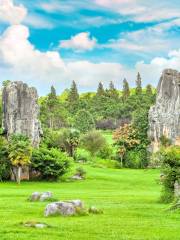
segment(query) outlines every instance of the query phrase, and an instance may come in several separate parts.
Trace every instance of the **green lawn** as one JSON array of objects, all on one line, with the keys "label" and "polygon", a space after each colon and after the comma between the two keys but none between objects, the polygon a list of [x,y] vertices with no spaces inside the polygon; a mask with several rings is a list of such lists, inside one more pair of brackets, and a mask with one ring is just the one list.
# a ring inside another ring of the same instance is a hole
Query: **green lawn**
[{"label": "green lawn", "polygon": [[[42,183],[30,182],[22,183],[19,187],[14,183],[0,183],[0,240],[87,240],[123,240],[127,239],[132,240],[168,240],[176,240],[180,239],[180,215],[177,213],[172,213],[165,211],[168,206],[158,203],[160,192],[160,187],[157,183],[159,172],[156,170],[124,170],[98,169],[87,167],[87,180],[79,182],[63,183]],[[93,215],[81,217],[60,217],[60,216],[45,218],[43,213],[46,203],[31,203],[26,200],[29,195],[34,191],[49,191],[53,191],[55,197],[61,200],[70,199],[81,199],[85,202],[87,206],[94,205],[104,209],[104,214],[100,215]],[[29,220],[41,221],[51,224],[54,228],[44,229],[31,229],[20,226],[19,222]]]}]

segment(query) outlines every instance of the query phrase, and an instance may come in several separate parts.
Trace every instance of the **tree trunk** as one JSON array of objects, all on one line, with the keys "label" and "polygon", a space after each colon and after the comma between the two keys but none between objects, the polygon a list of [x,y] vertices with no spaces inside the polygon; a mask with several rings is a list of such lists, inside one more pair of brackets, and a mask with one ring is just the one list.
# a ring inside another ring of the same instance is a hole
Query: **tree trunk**
[{"label": "tree trunk", "polygon": [[20,184],[21,180],[21,166],[18,166],[17,179],[17,183]]},{"label": "tree trunk", "polygon": [[123,157],[121,155],[120,159],[121,157],[121,168],[123,168]]}]

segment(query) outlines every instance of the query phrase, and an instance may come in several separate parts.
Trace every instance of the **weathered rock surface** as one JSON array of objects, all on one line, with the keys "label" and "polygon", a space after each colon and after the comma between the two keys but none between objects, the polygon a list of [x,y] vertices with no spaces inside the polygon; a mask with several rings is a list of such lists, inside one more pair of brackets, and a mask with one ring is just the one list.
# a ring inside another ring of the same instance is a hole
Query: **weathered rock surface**
[{"label": "weathered rock surface", "polygon": [[3,92],[2,101],[3,99],[3,125],[4,131],[8,137],[13,134],[22,134],[28,136],[31,140],[34,147],[38,147],[40,140],[40,136],[42,132],[39,120],[38,119],[39,115],[38,96],[36,89],[28,86],[28,85],[22,82],[11,82],[4,87]]},{"label": "weathered rock surface", "polygon": [[149,114],[149,136],[152,142],[151,146],[151,150],[154,152],[159,149],[160,142],[160,138],[163,136],[171,140],[172,144],[180,145],[180,72],[170,69],[165,69],[163,72],[158,85],[157,91],[157,95],[156,104],[150,109]]},{"label": "weathered rock surface", "polygon": [[30,201],[42,201],[40,202],[46,201],[51,199],[53,195],[52,192],[45,192],[41,193],[39,192],[36,192],[32,193],[32,194],[29,198]]},{"label": "weathered rock surface", "polygon": [[51,203],[46,206],[44,214],[46,217],[49,216],[54,215],[71,216],[75,215],[77,211],[77,209],[81,209],[83,208],[83,204],[81,200],[73,200],[71,201],[67,201],[55,202]]}]

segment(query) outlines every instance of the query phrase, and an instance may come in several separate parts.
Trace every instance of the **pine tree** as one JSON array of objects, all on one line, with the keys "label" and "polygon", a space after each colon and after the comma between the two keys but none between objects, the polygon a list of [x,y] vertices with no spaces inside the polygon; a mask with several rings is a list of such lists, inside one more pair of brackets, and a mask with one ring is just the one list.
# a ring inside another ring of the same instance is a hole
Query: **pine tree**
[{"label": "pine tree", "polygon": [[116,90],[113,82],[111,81],[109,85],[109,90],[111,91]]},{"label": "pine tree", "polygon": [[54,86],[52,84],[51,88],[51,92],[50,95],[56,97],[56,90]]},{"label": "pine tree", "polygon": [[73,81],[68,95],[68,102],[74,104],[72,103],[77,103],[79,99],[79,96],[76,83],[74,82],[76,81]]},{"label": "pine tree", "polygon": [[136,82],[136,92],[135,90],[136,94],[137,95],[143,94],[142,93],[142,82],[141,77],[139,72],[138,71]]},{"label": "pine tree", "polygon": [[123,81],[123,99],[127,99],[130,95],[129,83],[128,82],[125,78]]},{"label": "pine tree", "polygon": [[97,96],[101,96],[105,95],[105,92],[104,87],[102,83],[103,82],[99,82],[98,88],[97,91]]},{"label": "pine tree", "polygon": [[146,88],[146,94],[150,96],[153,95],[152,87],[149,83]]},{"label": "pine tree", "polygon": [[107,94],[110,98],[117,99],[118,99],[119,95],[117,89],[115,87],[113,82],[111,81],[109,85],[109,89],[107,90]]}]

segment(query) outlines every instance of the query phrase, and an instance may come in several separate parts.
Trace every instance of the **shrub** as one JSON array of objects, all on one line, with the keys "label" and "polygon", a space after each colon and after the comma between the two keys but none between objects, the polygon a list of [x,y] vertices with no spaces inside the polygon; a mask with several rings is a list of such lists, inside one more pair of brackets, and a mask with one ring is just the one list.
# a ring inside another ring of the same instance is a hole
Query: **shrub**
[{"label": "shrub", "polygon": [[85,149],[77,148],[76,152],[75,153],[75,160],[78,162],[82,162],[80,161],[85,162],[86,162],[90,161],[91,157],[90,153],[86,150]]},{"label": "shrub", "polygon": [[113,157],[113,149],[111,145],[107,144],[103,146],[104,147],[100,149],[97,154],[98,157],[104,159],[112,159]]},{"label": "shrub", "polygon": [[4,138],[0,136],[0,181],[7,180],[9,180],[10,176],[10,162],[8,158],[7,146],[7,142]]},{"label": "shrub", "polygon": [[84,135],[81,140],[82,144],[83,147],[90,152],[93,156],[99,151],[106,145],[106,139],[104,137],[99,131],[94,130],[92,131],[91,131]]},{"label": "shrub", "polygon": [[86,176],[86,172],[84,168],[80,167],[79,166],[76,170],[75,176],[76,175],[84,179]]},{"label": "shrub", "polygon": [[59,134],[59,145],[62,150],[67,152],[68,153],[70,157],[74,157],[74,155],[75,151],[79,144],[80,138],[80,132],[76,129],[64,128],[66,129],[62,129]]},{"label": "shrub", "polygon": [[161,150],[162,158],[162,171],[164,175],[164,176],[162,179],[163,189],[161,197],[161,201],[165,202],[169,202],[173,201],[174,197],[174,186],[176,181],[179,182],[180,182],[180,147],[175,147],[174,146],[164,149]]},{"label": "shrub", "polygon": [[103,159],[96,157],[94,158],[93,159],[92,165],[93,167],[106,168],[118,169],[120,168],[120,164],[119,162],[115,160],[105,159]]},{"label": "shrub", "polygon": [[31,167],[32,171],[34,171],[40,174],[40,179],[49,180],[56,180],[61,176],[62,176],[67,173],[70,169],[72,163],[72,159],[68,157],[65,153],[61,152],[56,149],[51,149],[42,148],[38,149],[34,149],[32,156],[32,162]]},{"label": "shrub", "polygon": [[146,150],[142,149],[141,150],[136,149],[128,151],[125,155],[125,167],[138,169],[139,168],[143,168],[147,167],[147,154]]}]

